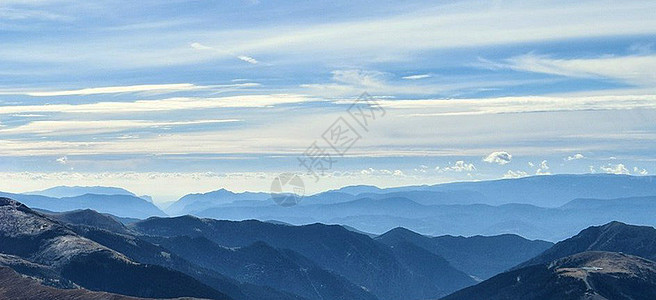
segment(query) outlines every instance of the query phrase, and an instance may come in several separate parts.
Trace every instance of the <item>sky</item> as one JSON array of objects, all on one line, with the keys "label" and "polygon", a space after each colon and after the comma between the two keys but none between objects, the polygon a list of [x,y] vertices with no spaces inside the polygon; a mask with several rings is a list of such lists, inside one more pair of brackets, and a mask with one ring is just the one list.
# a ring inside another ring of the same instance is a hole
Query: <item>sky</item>
[{"label": "sky", "polygon": [[656,22],[654,1],[190,1],[133,1],[1,0],[0,5],[0,191],[25,192],[60,185],[104,185],[125,187],[136,193],[152,195],[159,202],[175,200],[185,194],[226,188],[236,191],[268,191],[275,176],[287,172],[303,175],[307,194],[353,184],[371,184],[383,187],[568,173],[610,173],[642,176],[656,173]]}]

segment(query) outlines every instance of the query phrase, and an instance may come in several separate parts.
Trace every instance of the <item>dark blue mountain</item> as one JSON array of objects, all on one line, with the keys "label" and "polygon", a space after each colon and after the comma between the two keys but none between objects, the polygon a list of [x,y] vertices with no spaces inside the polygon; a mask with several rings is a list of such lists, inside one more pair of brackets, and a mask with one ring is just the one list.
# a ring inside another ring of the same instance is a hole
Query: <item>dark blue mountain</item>
[{"label": "dark blue mountain", "polygon": [[553,243],[538,240],[531,241],[516,235],[483,236],[463,237],[447,236],[431,237],[418,234],[404,228],[396,228],[374,239],[390,246],[395,246],[406,243],[419,247],[443,258],[456,268],[481,280],[485,280],[535,256],[552,247]]},{"label": "dark blue mountain", "polygon": [[638,256],[652,260],[656,260],[656,228],[648,226],[641,226],[629,225],[619,222],[614,221],[602,226],[592,226],[582,231],[577,235],[557,243],[552,247],[539,255],[518,266],[519,267],[537,264],[541,264],[567,256],[586,251],[603,251],[620,252]]},{"label": "dark blue mountain", "polygon": [[[0,198],[0,251],[5,257],[13,257],[15,261],[21,260],[24,267],[32,264],[44,270],[37,275],[46,276],[52,274],[57,278],[42,278],[42,282],[55,282],[62,278],[84,288],[140,297],[171,298],[184,296],[217,299],[230,299],[228,296],[182,273],[159,266],[136,263],[122,254],[83,237],[61,223],[35,212],[19,202],[5,198]],[[18,266],[17,262],[11,265]]]},{"label": "dark blue mountain", "polygon": [[446,297],[442,300],[503,300],[512,299],[535,300],[557,300],[566,299],[579,300],[626,299],[643,300],[656,299],[656,263],[640,257],[614,252],[584,252],[542,264],[529,266],[497,275],[475,286],[464,289]]},{"label": "dark blue mountain", "polygon": [[131,229],[148,236],[204,238],[223,247],[247,247],[257,242],[263,242],[276,249],[288,249],[305,257],[321,268],[338,275],[365,289],[381,299],[416,299],[435,298],[454,290],[475,283],[470,277],[440,260],[432,260],[433,264],[429,265],[412,262],[412,257],[407,257],[408,250],[402,259],[398,256],[405,254],[395,252],[388,246],[377,242],[367,236],[347,230],[340,226],[331,226],[320,224],[315,224],[304,226],[291,226],[261,222],[253,220],[238,222],[201,219],[187,216],[174,218],[152,218],[130,225]]}]

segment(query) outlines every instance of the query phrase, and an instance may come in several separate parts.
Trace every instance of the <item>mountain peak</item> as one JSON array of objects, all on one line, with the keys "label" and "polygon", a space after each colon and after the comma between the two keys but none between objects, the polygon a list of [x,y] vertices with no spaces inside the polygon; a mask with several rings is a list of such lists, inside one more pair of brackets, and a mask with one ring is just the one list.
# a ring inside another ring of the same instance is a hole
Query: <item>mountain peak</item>
[{"label": "mountain peak", "polygon": [[591,251],[576,254],[543,264],[530,266],[500,274],[475,286],[464,289],[446,297],[442,300],[479,299],[493,300],[502,299],[653,299],[656,295],[654,287],[656,283],[656,264],[652,261],[639,257],[621,253],[598,251]]},{"label": "mountain peak", "polygon": [[592,226],[585,229],[575,236],[557,243],[557,244],[540,255],[518,266],[517,268],[530,265],[540,264],[578,253],[588,251],[601,251],[622,252],[642,257],[653,260],[656,259],[656,229],[648,226],[642,226],[630,225],[620,222],[615,221],[599,226]]}]

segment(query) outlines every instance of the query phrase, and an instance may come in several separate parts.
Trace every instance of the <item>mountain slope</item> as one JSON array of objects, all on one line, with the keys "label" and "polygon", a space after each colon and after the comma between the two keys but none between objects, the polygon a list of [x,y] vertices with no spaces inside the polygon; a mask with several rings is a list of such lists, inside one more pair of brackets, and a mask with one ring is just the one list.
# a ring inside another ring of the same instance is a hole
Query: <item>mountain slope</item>
[{"label": "mountain slope", "polygon": [[244,283],[228,277],[221,273],[197,265],[177,255],[167,248],[162,247],[160,243],[154,244],[146,240],[146,238],[153,240],[155,237],[141,237],[124,227],[119,231],[112,229],[122,225],[110,217],[90,210],[56,213],[54,217],[64,222],[78,234],[93,241],[127,256],[132,260],[141,263],[161,266],[184,273],[215,289],[223,292],[235,300],[297,300],[301,297],[271,288]]},{"label": "mountain slope", "polygon": [[534,258],[518,266],[519,267],[544,263],[567,256],[586,251],[602,251],[621,252],[646,258],[652,260],[656,260],[656,227],[628,225],[620,222],[612,222],[601,226],[592,226],[582,231],[575,236],[557,243],[552,247]]},{"label": "mountain slope", "polygon": [[639,257],[619,253],[607,252],[585,252],[557,260],[547,264],[535,265],[504,273],[491,278],[475,286],[464,289],[441,299],[446,300],[498,300],[504,299],[543,300],[579,299],[584,300],[620,299],[645,300],[656,298],[656,263]]},{"label": "mountain slope", "polygon": [[[447,292],[438,282],[427,282],[421,278],[431,278],[444,270],[437,269],[415,269],[399,260],[389,247],[373,240],[367,236],[352,232],[340,226],[317,224],[302,226],[290,226],[261,222],[252,220],[239,222],[202,219],[187,216],[174,218],[151,218],[133,224],[129,227],[143,234],[170,237],[182,236],[203,237],[221,246],[228,247],[245,247],[261,241],[275,248],[291,250],[309,259],[323,269],[340,275],[357,285],[362,286],[380,299],[425,299],[424,290],[434,291],[441,290]],[[459,288],[470,285],[475,281],[463,276],[467,279],[457,283]],[[433,298],[441,296],[436,293]]]},{"label": "mountain slope", "polygon": [[239,281],[270,287],[302,296],[308,299],[375,299],[375,297],[359,287],[354,285],[343,278],[335,275],[322,269],[306,258],[290,250],[276,249],[263,242],[257,242],[248,246],[237,248],[229,248],[222,247],[203,237],[192,238],[185,236],[166,238],[151,238],[158,244],[168,249],[172,252],[199,265],[226,275]]},{"label": "mountain slope", "polygon": [[424,236],[403,228],[397,228],[375,238],[376,240],[391,246],[403,243],[409,243],[426,250],[445,259],[457,269],[483,280],[507,270],[516,265],[541,253],[553,245],[552,243],[543,241],[531,241],[516,235],[482,236],[464,237],[445,236],[433,237]]},{"label": "mountain slope", "polygon": [[0,253],[17,257],[40,266],[80,286],[93,290],[98,290],[140,297],[173,297],[190,296],[217,299],[229,299],[225,295],[207,286],[184,274],[158,266],[138,264],[119,253],[78,235],[73,231],[60,223],[33,211],[21,203],[5,198],[0,198]]},{"label": "mountain slope", "polygon": [[83,289],[72,289],[64,290],[42,285],[38,281],[24,277],[7,267],[0,267],[0,299],[11,300],[39,300],[46,299],[69,300],[77,300],[81,299],[94,300],[131,300],[142,299],[126,296],[101,292],[95,292]]}]

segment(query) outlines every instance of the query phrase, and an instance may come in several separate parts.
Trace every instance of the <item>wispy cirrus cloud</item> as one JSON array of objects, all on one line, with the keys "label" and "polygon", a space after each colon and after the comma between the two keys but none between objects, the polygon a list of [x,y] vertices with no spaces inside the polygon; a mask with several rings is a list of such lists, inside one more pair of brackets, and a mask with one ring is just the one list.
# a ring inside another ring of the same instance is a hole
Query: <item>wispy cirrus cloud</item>
[{"label": "wispy cirrus cloud", "polygon": [[656,82],[656,75],[653,71],[656,67],[656,55],[636,55],[622,56],[608,55],[599,57],[567,59],[568,58],[556,58],[545,55],[526,54],[507,59],[502,62],[495,62],[483,60],[483,66],[494,68],[504,68],[521,71],[547,74],[571,77],[611,79],[638,86],[646,86],[653,87]]},{"label": "wispy cirrus cloud", "polygon": [[117,102],[101,102],[85,104],[64,104],[42,105],[26,105],[0,106],[0,115],[15,114],[55,112],[60,113],[87,113],[110,114],[124,113],[147,112],[179,111],[186,110],[220,108],[255,108],[268,107],[283,104],[288,104],[305,102],[310,101],[318,101],[318,99],[311,98],[299,95],[271,94],[273,95],[250,95],[209,98],[196,98],[188,97],[170,98],[154,100],[144,100]]},{"label": "wispy cirrus cloud", "polygon": [[30,134],[38,136],[60,136],[64,135],[79,136],[83,135],[130,131],[146,128],[160,129],[164,128],[194,125],[203,125],[238,122],[238,119],[223,119],[219,120],[204,120],[184,121],[162,122],[138,120],[113,120],[91,121],[35,121],[21,126],[10,128],[0,129],[0,134]]},{"label": "wispy cirrus cloud", "polygon": [[200,50],[208,50],[213,51],[232,56],[238,59],[251,64],[257,64],[260,62],[259,61],[249,56],[236,54],[228,50],[221,49],[214,47],[207,46],[197,42],[195,42],[190,44],[190,45],[193,49]]},{"label": "wispy cirrus cloud", "polygon": [[418,74],[416,75],[411,75],[402,77],[402,79],[411,80],[415,80],[429,78],[432,76],[429,74]]},{"label": "wispy cirrus cloud", "polygon": [[164,92],[185,91],[209,88],[204,86],[199,86],[188,83],[183,83],[179,84],[163,84],[141,85],[120,86],[104,87],[89,88],[69,90],[43,91],[8,92],[15,94],[22,94],[30,96],[39,97],[70,96],[79,96],[103,94],[126,93],[151,92]]}]

